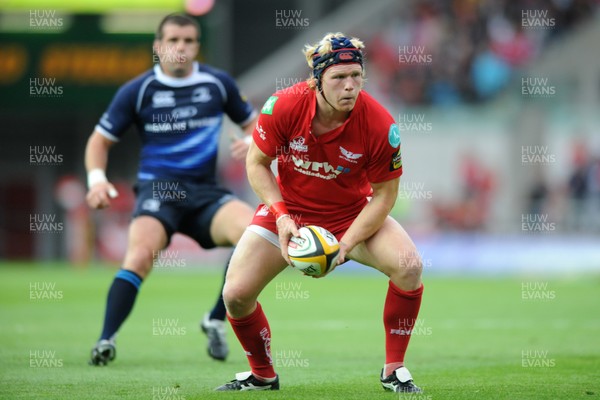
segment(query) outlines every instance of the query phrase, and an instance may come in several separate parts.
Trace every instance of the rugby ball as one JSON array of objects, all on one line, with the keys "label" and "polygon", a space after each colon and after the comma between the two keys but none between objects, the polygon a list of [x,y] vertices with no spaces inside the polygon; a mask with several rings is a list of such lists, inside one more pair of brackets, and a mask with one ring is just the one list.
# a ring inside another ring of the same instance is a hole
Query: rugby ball
[{"label": "rugby ball", "polygon": [[316,276],[324,274],[330,271],[335,265],[339,251],[339,244],[335,236],[327,230],[319,226],[309,225],[299,229],[300,237],[292,237],[289,242],[288,247],[288,254],[293,266],[294,267],[307,275]]}]

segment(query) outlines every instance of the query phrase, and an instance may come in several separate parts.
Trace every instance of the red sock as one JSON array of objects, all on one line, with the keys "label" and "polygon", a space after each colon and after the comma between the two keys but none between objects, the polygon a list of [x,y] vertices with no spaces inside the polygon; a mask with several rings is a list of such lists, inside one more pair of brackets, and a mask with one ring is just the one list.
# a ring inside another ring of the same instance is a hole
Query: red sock
[{"label": "red sock", "polygon": [[246,317],[239,319],[234,319],[227,315],[229,321],[237,337],[246,353],[252,372],[255,376],[268,379],[276,376],[272,365],[271,348],[270,350],[271,334],[269,324],[260,304],[257,301],[257,307],[253,313]]},{"label": "red sock", "polygon": [[405,353],[409,343],[411,332],[415,324],[420,307],[423,289],[423,285],[417,289],[412,291],[404,291],[399,288],[390,281],[384,307],[384,324],[386,339],[386,364],[396,363],[404,361]]}]

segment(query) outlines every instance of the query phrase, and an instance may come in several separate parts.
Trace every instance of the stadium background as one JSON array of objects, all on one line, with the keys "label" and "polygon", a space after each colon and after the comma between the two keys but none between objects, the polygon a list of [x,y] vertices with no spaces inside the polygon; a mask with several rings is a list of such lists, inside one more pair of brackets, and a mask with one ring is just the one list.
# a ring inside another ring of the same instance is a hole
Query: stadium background
[{"label": "stadium background", "polygon": [[[516,279],[521,285],[517,293],[547,297],[571,279],[596,279],[600,270],[600,84],[600,18],[597,0],[466,1],[416,0],[407,1],[275,0],[258,1],[220,0],[198,18],[203,28],[200,60],[230,72],[258,110],[271,93],[307,78],[308,71],[299,49],[330,31],[341,31],[364,39],[367,47],[367,89],[388,108],[401,126],[404,171],[399,198],[393,213],[415,239],[424,262],[424,278],[459,279],[476,276]],[[3,140],[0,149],[0,256],[4,272],[13,265],[116,269],[124,251],[125,237],[132,201],[130,186],[135,178],[139,142],[134,129],[111,153],[107,176],[119,185],[121,196],[110,211],[90,212],[84,204],[85,180],[83,153],[87,138],[118,87],[153,64],[151,45],[155,26],[166,13],[185,10],[181,1],[105,2],[101,6],[90,2],[52,1],[7,1],[0,3],[0,116]],[[204,251],[180,236],[164,256],[163,270],[217,270],[227,251]],[[227,153],[229,137],[237,130],[228,123],[221,142],[220,169],[223,182],[254,205],[258,201],[247,186],[243,165],[232,161]],[[356,266],[348,266],[335,273],[353,275],[360,269]],[[199,9],[210,1],[190,1],[188,7]]]},{"label": "stadium background", "polygon": [[[359,2],[265,1],[258,8],[249,1],[221,1],[199,19],[203,27],[201,59],[230,72],[257,108],[273,92],[307,78],[307,69],[300,53],[301,46],[333,29],[350,32],[367,42],[367,89],[382,101],[402,126],[405,172],[395,215],[422,243],[433,270],[468,266],[483,270],[514,269],[588,269],[600,263],[593,238],[600,230],[600,142],[598,57],[592,49],[600,34],[595,2],[527,2],[517,6],[510,2],[414,1],[407,5],[381,0],[367,5]],[[116,12],[105,9],[101,14],[67,2],[76,14],[57,7],[33,8],[22,2],[10,3],[1,16],[2,40],[0,63],[1,111],[5,141],[1,150],[3,167],[0,173],[0,257],[7,259],[72,259],[82,263],[98,255],[81,249],[81,229],[94,231],[100,243],[116,243],[98,256],[118,261],[123,241],[114,239],[126,224],[132,194],[127,189],[113,213],[90,214],[66,185],[58,186],[69,177],[84,183],[83,150],[88,136],[118,86],[152,65],[151,43],[153,27],[170,8],[159,10],[130,9]],[[108,173],[112,180],[128,186],[135,178],[138,142],[134,131],[111,154]],[[256,202],[244,182],[243,166],[228,159],[226,134],[220,162],[223,179],[248,201]],[[60,233],[31,232],[31,217],[64,223]],[[543,246],[544,257],[530,257],[533,248]],[[86,217],[96,223],[94,227],[79,226]]]}]

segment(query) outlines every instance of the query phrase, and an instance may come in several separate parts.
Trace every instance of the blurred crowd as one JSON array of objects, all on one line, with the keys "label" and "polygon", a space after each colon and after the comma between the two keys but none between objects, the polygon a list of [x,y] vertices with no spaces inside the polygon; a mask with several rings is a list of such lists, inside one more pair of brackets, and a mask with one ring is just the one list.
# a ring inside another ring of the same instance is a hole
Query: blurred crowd
[{"label": "blurred crowd", "polygon": [[370,79],[374,80],[378,90],[392,103],[408,105],[439,105],[480,102],[492,98],[508,84],[515,70],[525,65],[537,56],[544,47],[583,20],[592,16],[600,4],[595,0],[525,0],[521,1],[501,0],[416,0],[408,8],[403,1],[395,13],[390,13],[378,34],[370,39],[367,44],[369,62],[374,71],[369,72]]},{"label": "blurred crowd", "polygon": [[464,153],[461,160],[458,183],[460,195],[455,202],[437,201],[432,203],[432,212],[436,227],[445,230],[462,230],[469,231],[486,229],[489,221],[492,202],[497,179],[493,170],[487,166],[474,153]]},{"label": "blurred crowd", "polygon": [[540,173],[531,188],[528,198],[528,212],[534,214],[549,214],[558,224],[562,231],[596,233],[600,233],[600,154],[590,151],[589,143],[583,140],[576,140],[571,147],[571,156],[570,167],[567,180],[556,184],[551,183]]},{"label": "blurred crowd", "polygon": [[[523,195],[524,205],[523,214],[538,216],[553,225],[552,229],[561,232],[599,234],[600,230],[600,152],[592,151],[589,143],[583,139],[575,139],[570,148],[570,161],[564,180],[549,176],[549,170],[539,164],[535,170],[527,193]],[[432,202],[431,209],[435,227],[442,230],[461,231],[478,231],[494,229],[490,225],[492,204],[499,189],[497,172],[474,154],[467,153],[462,155],[457,184],[460,190],[460,195],[456,200],[451,202],[444,199]]]}]

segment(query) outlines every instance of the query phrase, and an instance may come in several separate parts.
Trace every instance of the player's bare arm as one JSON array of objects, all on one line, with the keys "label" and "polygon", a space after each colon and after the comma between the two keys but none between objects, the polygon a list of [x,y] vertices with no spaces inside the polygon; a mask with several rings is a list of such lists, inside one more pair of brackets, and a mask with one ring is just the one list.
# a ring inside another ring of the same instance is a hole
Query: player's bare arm
[{"label": "player's bare arm", "polygon": [[[275,177],[270,167],[271,163],[274,158],[268,156],[263,152],[252,142],[248,152],[246,163],[246,168],[250,185],[263,203],[271,208],[275,203],[283,203],[283,199]],[[298,229],[292,218],[287,215],[280,215],[277,219],[277,226],[279,237],[279,241],[283,258],[291,265],[287,250],[289,239],[293,236],[300,237]]]},{"label": "player's bare arm", "polygon": [[274,158],[268,156],[253,143],[251,142],[246,161],[246,165],[247,173],[250,185],[260,199],[269,207],[274,203],[282,201],[282,196],[273,173],[270,168],[271,163]]},{"label": "player's bare arm", "polygon": [[102,209],[110,206],[110,198],[117,197],[117,192],[113,185],[106,179],[105,172],[107,164],[109,151],[111,147],[115,142],[111,141],[96,130],[93,133],[88,140],[85,152],[85,165],[88,176],[88,191],[86,199],[90,207],[96,209]]},{"label": "player's bare arm", "polygon": [[395,203],[397,197],[400,178],[396,178],[385,182],[375,183],[370,183],[373,190],[373,195],[371,200],[358,215],[340,241],[340,251],[338,259],[338,264],[345,262],[346,255],[359,243],[364,241],[370,237],[380,229]]}]

